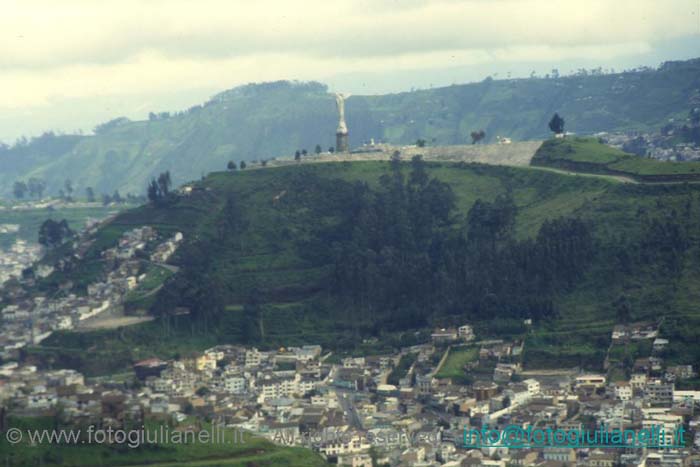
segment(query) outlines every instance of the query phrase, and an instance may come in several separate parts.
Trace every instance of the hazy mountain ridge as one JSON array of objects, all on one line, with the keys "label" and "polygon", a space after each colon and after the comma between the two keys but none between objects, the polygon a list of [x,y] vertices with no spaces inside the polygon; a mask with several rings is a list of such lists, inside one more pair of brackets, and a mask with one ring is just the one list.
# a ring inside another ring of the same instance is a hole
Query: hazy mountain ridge
[{"label": "hazy mountain ridge", "polygon": [[[318,143],[325,150],[333,144],[337,116],[334,99],[322,83],[279,82],[241,86],[218,94],[206,103],[172,115],[153,115],[152,120],[140,121],[121,120],[103,127],[94,135],[45,135],[0,151],[0,193],[10,195],[14,181],[37,177],[46,180],[49,192],[58,192],[66,178],[71,178],[78,194],[90,185],[99,193],[123,192],[143,193],[147,178],[169,169],[176,183],[198,178],[204,173],[224,167],[228,161],[257,160],[292,154],[298,149],[312,151]],[[351,147],[373,138],[391,143],[410,144],[421,138],[436,144],[463,144],[469,141],[470,130],[485,129],[488,142],[500,135],[519,140],[541,138],[547,135],[547,122],[554,110],[565,116],[568,130],[583,134],[601,131],[656,128],[671,118],[685,118],[691,105],[700,101],[700,60],[669,62],[656,69],[604,75],[582,75],[553,78],[498,80],[380,96],[352,96],[346,101]]]}]

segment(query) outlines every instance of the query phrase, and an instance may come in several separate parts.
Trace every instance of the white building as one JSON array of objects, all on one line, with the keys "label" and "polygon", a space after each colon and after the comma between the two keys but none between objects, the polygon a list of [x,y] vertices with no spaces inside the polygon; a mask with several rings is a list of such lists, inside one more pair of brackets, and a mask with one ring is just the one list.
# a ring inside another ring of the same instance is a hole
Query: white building
[{"label": "white building", "polygon": [[575,382],[575,386],[578,388],[592,388],[597,389],[605,386],[606,381],[606,377],[602,375],[592,374],[583,375],[576,377]]},{"label": "white building", "polygon": [[630,384],[633,390],[637,390],[641,391],[645,389],[647,382],[648,378],[646,374],[642,373],[633,373],[630,378]]},{"label": "white building", "polygon": [[244,363],[246,367],[254,367],[260,365],[262,360],[262,355],[257,348],[254,348],[246,350],[245,355],[245,363]]},{"label": "white building", "polygon": [[660,380],[655,380],[646,384],[645,394],[650,403],[655,404],[671,404],[673,400],[674,385],[671,383],[667,383]]},{"label": "white building", "polygon": [[245,378],[241,376],[232,376],[226,378],[224,382],[224,387],[227,392],[235,394],[244,394],[247,390],[247,382]]},{"label": "white building", "polygon": [[458,329],[458,334],[459,338],[465,341],[470,341],[474,339],[475,335],[472,326],[471,326],[467,324],[460,326]]},{"label": "white building", "polygon": [[632,399],[633,395],[633,391],[632,387],[629,383],[625,382],[616,382],[614,386],[614,394],[616,398],[621,401],[628,401]]},{"label": "white building", "polygon": [[528,391],[531,396],[534,396],[539,394],[541,389],[540,386],[540,382],[535,379],[530,378],[522,381],[522,383],[526,386]]}]

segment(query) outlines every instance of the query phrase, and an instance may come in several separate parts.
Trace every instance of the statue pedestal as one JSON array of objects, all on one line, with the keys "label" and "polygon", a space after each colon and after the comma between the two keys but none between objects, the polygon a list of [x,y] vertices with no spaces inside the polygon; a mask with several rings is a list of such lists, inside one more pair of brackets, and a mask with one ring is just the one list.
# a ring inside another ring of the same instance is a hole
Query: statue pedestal
[{"label": "statue pedestal", "polygon": [[348,133],[336,132],[336,147],[335,149],[337,153],[342,153],[349,152]]}]

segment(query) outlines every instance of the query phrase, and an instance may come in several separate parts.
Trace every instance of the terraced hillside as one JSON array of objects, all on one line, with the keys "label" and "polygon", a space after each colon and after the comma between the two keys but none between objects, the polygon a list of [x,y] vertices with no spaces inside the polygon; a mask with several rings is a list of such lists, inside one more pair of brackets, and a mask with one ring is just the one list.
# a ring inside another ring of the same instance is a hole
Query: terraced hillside
[{"label": "terraced hillside", "polygon": [[[151,310],[161,317],[156,321],[114,331],[57,334],[41,344],[56,365],[74,365],[93,372],[119,371],[133,360],[155,354],[167,356],[224,342],[245,342],[265,346],[319,343],[332,348],[377,351],[361,343],[364,336],[377,335],[381,346],[393,346],[416,341],[415,329],[470,320],[482,335],[525,333],[521,317],[534,316],[536,325],[527,335],[524,360],[527,367],[578,366],[601,368],[613,324],[620,320],[615,306],[623,296],[631,305],[631,320],[666,318],[662,329],[672,340],[669,359],[690,362],[700,357],[697,332],[700,316],[697,285],[700,281],[700,187],[696,184],[621,184],[604,178],[572,176],[535,169],[441,162],[425,163],[432,199],[444,199],[424,212],[438,215],[426,250],[454,265],[433,263],[430,284],[405,277],[407,286],[381,274],[382,267],[393,272],[389,247],[361,245],[367,228],[377,221],[386,228],[402,221],[389,210],[383,214],[389,224],[367,218],[372,203],[391,202],[391,180],[398,176],[396,163],[381,161],[299,165],[231,173],[214,173],[194,185],[193,194],[123,212],[99,234],[85,268],[126,229],[148,224],[163,232],[183,231],[187,240],[174,261],[181,270],[168,280]],[[413,164],[403,162],[401,172],[407,183],[419,183]],[[460,250],[464,241],[463,266],[442,277],[442,272],[458,266],[447,255]],[[423,307],[402,306],[414,295],[430,299]],[[169,316],[176,305],[190,307],[191,315]],[[503,230],[478,230],[480,226],[497,225],[510,218]],[[346,258],[364,258],[355,274]],[[84,349],[90,348],[99,366],[89,364]],[[438,239],[457,244],[441,250]],[[464,274],[466,288],[455,278]],[[420,255],[406,264],[421,263]],[[343,256],[355,248],[370,248]],[[365,285],[361,279],[377,274]],[[479,256],[482,250],[496,256]],[[454,202],[452,211],[443,207]]]}]

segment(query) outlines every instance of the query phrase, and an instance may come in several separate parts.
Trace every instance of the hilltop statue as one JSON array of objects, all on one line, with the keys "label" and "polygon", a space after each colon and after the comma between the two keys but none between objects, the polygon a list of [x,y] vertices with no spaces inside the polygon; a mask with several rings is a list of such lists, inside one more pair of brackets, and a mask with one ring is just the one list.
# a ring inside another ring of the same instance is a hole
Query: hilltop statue
[{"label": "hilltop statue", "polygon": [[345,113],[344,104],[345,100],[348,96],[338,93],[335,94],[339,117],[338,126],[336,132],[336,152],[340,153],[349,151],[348,135],[348,131],[345,119]]}]

